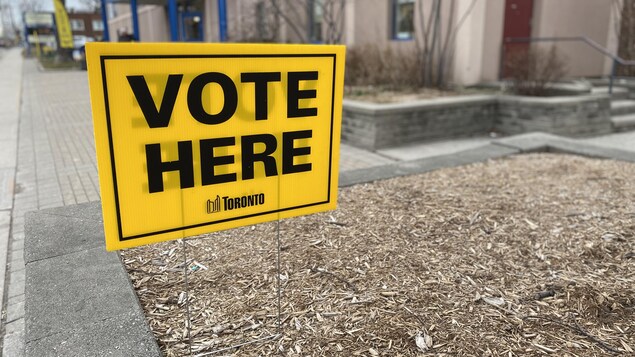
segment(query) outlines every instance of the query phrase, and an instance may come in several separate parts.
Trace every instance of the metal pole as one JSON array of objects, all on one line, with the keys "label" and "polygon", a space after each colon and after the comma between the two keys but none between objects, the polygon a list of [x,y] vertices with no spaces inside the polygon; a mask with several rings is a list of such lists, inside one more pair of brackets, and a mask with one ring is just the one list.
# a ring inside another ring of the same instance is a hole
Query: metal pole
[{"label": "metal pole", "polygon": [[191,329],[192,325],[190,307],[190,297],[188,276],[188,272],[189,266],[187,258],[187,243],[185,237],[181,241],[183,245],[184,272],[185,296],[186,313],[187,319],[186,324],[185,322],[186,327],[189,349],[189,355],[192,356],[192,342]]},{"label": "metal pole", "polygon": [[108,18],[107,13],[106,0],[100,0],[101,6],[101,16],[103,24],[103,33],[102,40],[106,42],[110,41],[109,31]]},{"label": "metal pole", "polygon": [[508,42],[507,39],[503,39],[501,46],[501,49],[499,61],[499,71],[498,78],[500,82],[504,79],[506,51],[506,46]]},{"label": "metal pole", "polygon": [[175,42],[180,40],[179,39],[178,19],[178,15],[177,0],[168,0],[168,9],[169,17],[170,31],[171,41]]},{"label": "metal pole", "polygon": [[281,250],[280,239],[280,218],[277,221],[277,229],[276,227],[277,233],[276,244],[277,248],[276,261],[277,299],[277,335],[282,335],[281,316],[281,282],[280,257]]},{"label": "metal pole", "polygon": [[31,44],[29,43],[28,36],[29,38],[28,28],[26,20],[25,12],[23,12],[22,15],[22,22],[24,26],[24,32],[23,41],[25,42],[25,46],[27,50],[27,54],[30,55],[31,55]]},{"label": "metal pole", "polygon": [[611,72],[609,80],[609,90],[608,88],[609,95],[612,95],[613,91],[613,87],[614,79],[616,73],[617,65],[617,60],[615,59],[614,58],[612,64],[611,68]]},{"label": "metal pole", "polygon": [[139,24],[138,15],[137,0],[132,0],[130,1],[131,11],[132,21],[133,33],[134,41],[140,41]]},{"label": "metal pole", "polygon": [[219,38],[220,42],[226,42],[227,40],[227,17],[226,4],[226,0],[218,0],[219,27]]}]

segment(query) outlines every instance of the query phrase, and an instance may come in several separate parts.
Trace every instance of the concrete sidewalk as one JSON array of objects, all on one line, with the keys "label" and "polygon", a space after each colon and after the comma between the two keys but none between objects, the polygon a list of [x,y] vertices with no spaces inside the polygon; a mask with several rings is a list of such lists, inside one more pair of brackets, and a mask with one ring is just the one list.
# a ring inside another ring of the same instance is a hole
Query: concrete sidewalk
[{"label": "concrete sidewalk", "polygon": [[25,275],[23,255],[24,240],[23,227],[15,224],[14,194],[17,190],[16,183],[18,133],[23,62],[20,49],[3,50],[0,54],[0,122],[0,185],[0,288],[2,292],[0,299],[3,309],[3,332],[9,339],[17,342],[13,348],[8,348],[2,356],[20,356],[21,341],[24,335],[24,285]]},{"label": "concrete sidewalk", "polygon": [[[34,59],[22,60],[19,48],[0,53],[0,124],[4,127],[0,132],[0,267],[0,286],[3,290],[3,356],[19,357],[24,355],[24,216],[26,212],[99,200],[99,191],[86,71],[67,71],[45,72],[39,70]],[[445,155],[470,150],[476,155],[494,144],[501,153],[509,142],[507,138],[499,139],[482,137],[406,146],[371,152],[346,145],[341,146],[340,171],[351,182],[368,178],[365,173],[378,172],[382,178],[398,172],[408,172],[425,158],[434,158],[442,166]],[[601,156],[604,151],[611,157],[635,156],[635,132],[581,140],[572,140],[543,135],[523,136],[514,141],[516,146],[520,142],[530,150],[537,143],[552,143],[556,149]],[[619,153],[610,149],[620,149]]]}]

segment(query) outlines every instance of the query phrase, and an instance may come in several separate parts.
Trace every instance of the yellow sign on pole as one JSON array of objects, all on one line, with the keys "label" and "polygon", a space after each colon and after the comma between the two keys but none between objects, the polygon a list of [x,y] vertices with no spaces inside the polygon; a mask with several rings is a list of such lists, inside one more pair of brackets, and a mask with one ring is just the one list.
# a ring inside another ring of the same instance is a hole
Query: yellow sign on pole
[{"label": "yellow sign on pole", "polygon": [[67,12],[61,0],[53,0],[54,2],[55,12],[56,30],[61,48],[73,48],[74,46],[71,28]]},{"label": "yellow sign on pole", "polygon": [[344,46],[298,45],[88,43],[86,49],[107,250],[115,250],[332,209],[336,208],[345,51]]}]

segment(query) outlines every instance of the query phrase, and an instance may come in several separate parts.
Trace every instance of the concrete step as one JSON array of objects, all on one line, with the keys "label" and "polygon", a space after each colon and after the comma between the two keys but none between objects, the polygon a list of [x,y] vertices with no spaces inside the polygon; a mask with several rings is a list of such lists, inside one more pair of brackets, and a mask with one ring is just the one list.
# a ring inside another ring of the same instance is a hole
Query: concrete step
[{"label": "concrete step", "polygon": [[626,131],[635,130],[635,114],[627,114],[625,115],[620,115],[611,117],[612,124],[615,131],[620,132]]},{"label": "concrete step", "polygon": [[611,101],[611,114],[612,116],[628,114],[635,113],[635,100],[627,99],[617,99]]},{"label": "concrete step", "polygon": [[[611,97],[613,99],[629,99],[630,93],[628,89],[627,88],[619,87],[615,87],[614,85],[613,90]],[[595,94],[608,94],[609,92],[609,87],[607,86],[600,86],[598,87],[593,87],[592,89],[592,93]]]}]

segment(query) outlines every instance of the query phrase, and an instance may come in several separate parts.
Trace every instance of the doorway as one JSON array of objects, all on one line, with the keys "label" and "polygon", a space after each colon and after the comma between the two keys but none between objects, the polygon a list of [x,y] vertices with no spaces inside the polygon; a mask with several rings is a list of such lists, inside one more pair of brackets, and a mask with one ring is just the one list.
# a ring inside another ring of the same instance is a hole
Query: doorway
[{"label": "doorway", "polygon": [[505,78],[505,73],[509,73],[508,69],[511,64],[511,60],[516,57],[528,53],[530,42],[522,42],[508,43],[505,39],[512,38],[531,38],[531,25],[533,13],[533,0],[506,0],[505,5],[503,39],[503,47],[502,60],[503,64],[501,67],[502,72],[500,77]]},{"label": "doorway", "polygon": [[181,41],[188,42],[203,42],[203,18],[201,12],[180,12],[181,34]]}]

